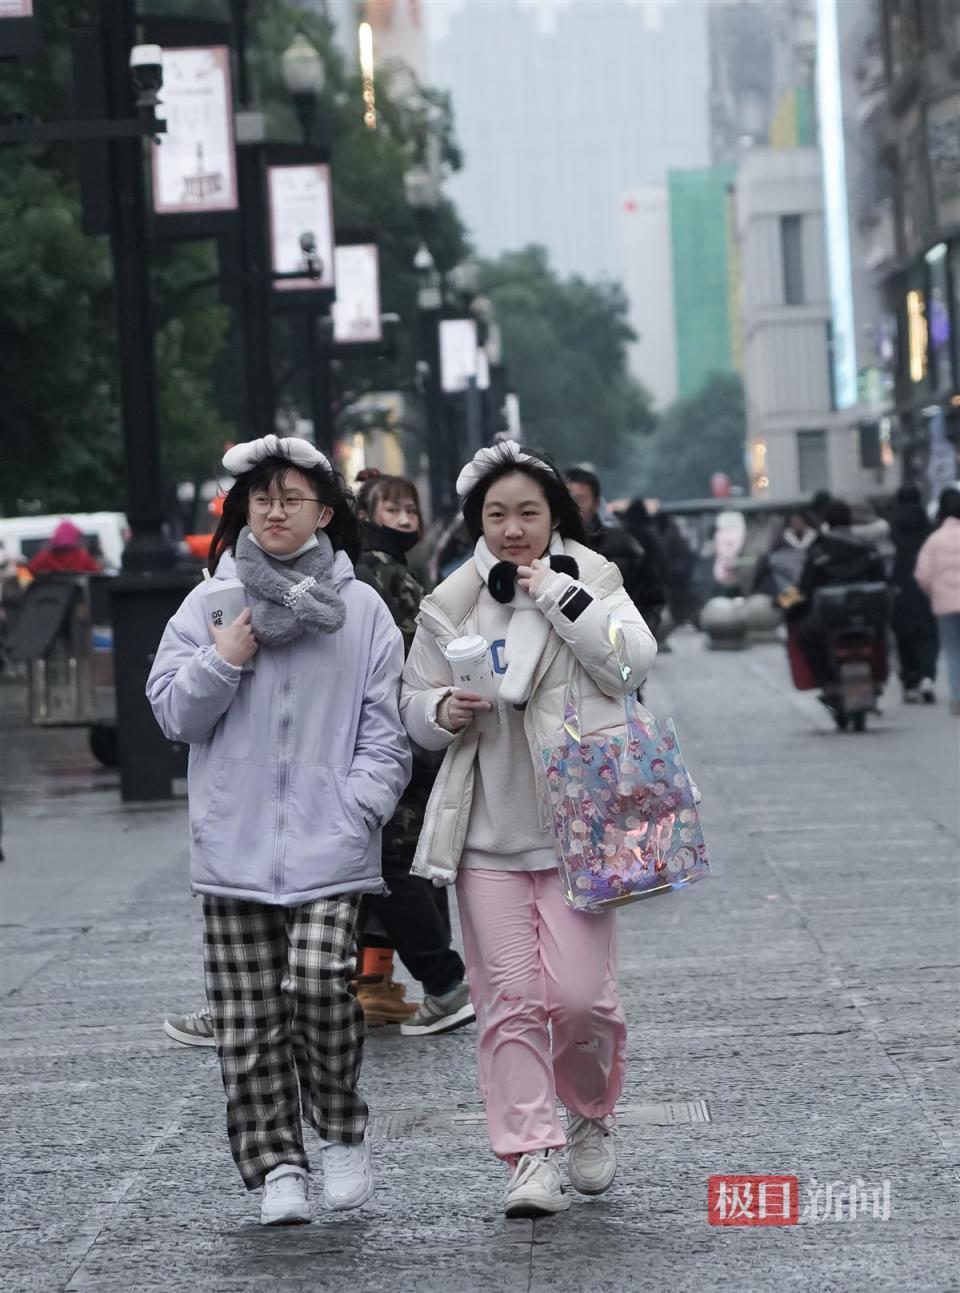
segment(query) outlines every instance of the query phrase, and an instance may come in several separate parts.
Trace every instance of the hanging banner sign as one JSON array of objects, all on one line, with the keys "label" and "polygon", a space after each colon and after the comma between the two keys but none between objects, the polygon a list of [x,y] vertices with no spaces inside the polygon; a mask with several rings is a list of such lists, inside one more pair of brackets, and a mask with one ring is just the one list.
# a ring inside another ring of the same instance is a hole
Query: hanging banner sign
[{"label": "hanging banner sign", "polygon": [[268,166],[268,196],[273,272],[284,274],[307,268],[308,259],[307,245],[313,247],[319,270],[319,276],[278,280],[273,285],[278,290],[310,291],[314,289],[333,290],[336,281],[334,255],[332,190],[329,164],[311,164]]},{"label": "hanging banner sign", "polygon": [[376,244],[351,244],[336,246],[335,257],[336,299],[332,307],[334,343],[338,344],[379,343],[382,338],[378,248]]},{"label": "hanging banner sign", "polygon": [[440,321],[440,353],[441,383],[443,391],[450,393],[461,392],[467,388],[469,379],[475,379],[478,388],[485,391],[489,386],[489,367],[486,355],[479,347],[476,321],[472,318],[459,318]]},{"label": "hanging banner sign", "polygon": [[229,49],[225,46],[200,48],[166,48],[163,52],[163,86],[158,114],[168,121],[162,145],[152,149],[154,211],[159,215],[183,214],[236,210],[238,202],[235,162]]},{"label": "hanging banner sign", "polygon": [[35,21],[33,0],[0,0],[0,58],[9,58],[18,57],[32,52],[39,43],[38,23]]}]

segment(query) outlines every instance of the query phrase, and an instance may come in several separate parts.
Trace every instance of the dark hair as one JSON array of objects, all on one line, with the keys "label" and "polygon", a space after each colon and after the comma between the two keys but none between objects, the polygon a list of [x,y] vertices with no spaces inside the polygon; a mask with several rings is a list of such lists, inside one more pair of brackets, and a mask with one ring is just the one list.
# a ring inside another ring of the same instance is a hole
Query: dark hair
[{"label": "dark hair", "polygon": [[487,492],[497,480],[517,472],[527,475],[539,485],[547,500],[553,525],[562,538],[585,543],[585,534],[580,510],[554,465],[547,456],[525,448],[524,452],[533,460],[518,462],[505,450],[501,461],[495,463],[476,484],[463,502],[463,519],[471,539],[476,542],[482,534],[482,509]]},{"label": "dark hair", "polygon": [[960,519],[960,490],[952,486],[944,488],[940,496],[938,511],[938,523],[942,523],[946,518],[955,518]]},{"label": "dark hair", "polygon": [[565,470],[564,479],[568,484],[574,483],[587,486],[591,491],[595,500],[599,501],[601,494],[601,484],[596,474],[584,468],[575,467]]},{"label": "dark hair", "polygon": [[825,524],[831,529],[839,527],[849,527],[852,522],[852,514],[850,506],[841,499],[831,499],[824,510],[823,517]]},{"label": "dark hair", "polygon": [[811,500],[810,506],[810,510],[813,515],[821,519],[825,518],[826,510],[831,502],[833,497],[829,490],[823,489],[816,492]]},{"label": "dark hair", "polygon": [[357,478],[361,485],[356,494],[357,506],[369,521],[373,521],[375,511],[381,502],[395,502],[411,497],[422,523],[423,516],[417,487],[413,481],[405,477],[381,474],[375,469],[365,469]]},{"label": "dark hair", "polygon": [[325,531],[335,551],[343,549],[354,563],[360,552],[359,530],[352,498],[341,475],[318,466],[311,468],[301,467],[282,455],[274,455],[263,459],[252,468],[238,476],[225,497],[222,515],[211,540],[207,563],[211,573],[215,572],[221,556],[228,550],[232,553],[243,527],[248,524],[248,501],[250,493],[256,490],[267,491],[274,482],[281,482],[288,471],[297,470],[313,483],[319,502],[333,509],[333,515]]}]

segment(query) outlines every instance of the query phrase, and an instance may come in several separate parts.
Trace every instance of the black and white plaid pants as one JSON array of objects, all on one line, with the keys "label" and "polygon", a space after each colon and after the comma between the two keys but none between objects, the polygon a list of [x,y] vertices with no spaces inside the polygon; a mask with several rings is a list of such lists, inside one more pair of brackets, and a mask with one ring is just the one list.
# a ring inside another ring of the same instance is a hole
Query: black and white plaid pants
[{"label": "black and white plaid pants", "polygon": [[355,938],[360,896],[355,893],[288,907],[203,895],[205,984],[227,1103],[227,1124],[232,1155],[248,1190],[259,1187],[268,1171],[285,1162],[309,1168],[303,1142],[301,1111],[323,1139],[355,1145],[363,1140],[368,1109],[357,1090],[365,1033],[363,1012],[347,984],[355,969]]}]

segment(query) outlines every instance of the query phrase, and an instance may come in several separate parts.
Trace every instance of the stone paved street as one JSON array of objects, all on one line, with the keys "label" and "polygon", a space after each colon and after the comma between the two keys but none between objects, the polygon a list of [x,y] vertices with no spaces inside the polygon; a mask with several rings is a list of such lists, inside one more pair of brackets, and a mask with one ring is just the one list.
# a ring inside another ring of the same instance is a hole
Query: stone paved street
[{"label": "stone paved street", "polygon": [[[422,1042],[381,1029],[368,1042],[363,1085],[372,1108],[378,1191],[365,1209],[289,1230],[263,1230],[228,1157],[218,1070],[213,1052],[175,1046],[159,1029],[163,1013],[201,1005],[200,919],[187,885],[185,807],[120,808],[115,775],[94,769],[82,733],[29,731],[8,714],[1,732],[5,862],[0,868],[0,1288],[15,1293],[49,1290],[137,1291],[382,1290],[386,1293],[659,1290],[948,1290],[958,1284],[958,733],[944,706],[904,708],[891,687],[883,716],[863,735],[838,735],[814,699],[790,691],[781,646],[713,654],[688,632],[661,658],[646,700],[657,713],[673,714],[701,789],[715,876],[685,893],[627,908],[620,916],[621,979],[631,1038],[621,1121],[622,1169],[614,1190],[545,1222],[506,1222],[497,1207],[504,1174],[488,1150],[474,1079],[474,1028]],[[848,1201],[850,1185],[889,1190],[889,1218],[801,1216],[800,1225],[714,1227],[707,1220],[707,1177],[718,1174],[793,1174],[823,1211],[824,1185]]]}]

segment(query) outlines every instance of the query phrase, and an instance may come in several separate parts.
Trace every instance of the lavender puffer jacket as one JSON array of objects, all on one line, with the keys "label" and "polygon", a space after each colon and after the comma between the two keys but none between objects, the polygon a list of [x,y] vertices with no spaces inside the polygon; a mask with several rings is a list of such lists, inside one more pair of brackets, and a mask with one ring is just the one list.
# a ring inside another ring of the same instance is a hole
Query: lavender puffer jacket
[{"label": "lavender puffer jacket", "polygon": [[[356,580],[347,554],[337,552],[333,580],[347,607],[343,629],[331,634],[308,632],[287,645],[259,648],[250,673],[225,662],[212,645],[199,588],[192,590],[166,627],[147,684],[147,697],[167,738],[190,743],[189,794],[192,887],[197,892],[287,906],[345,892],[380,890],[380,827],[390,819],[410,775],[411,755],[397,708],[404,657],[402,638],[386,605],[370,587]],[[224,555],[214,578],[236,577],[234,558]]]}]

